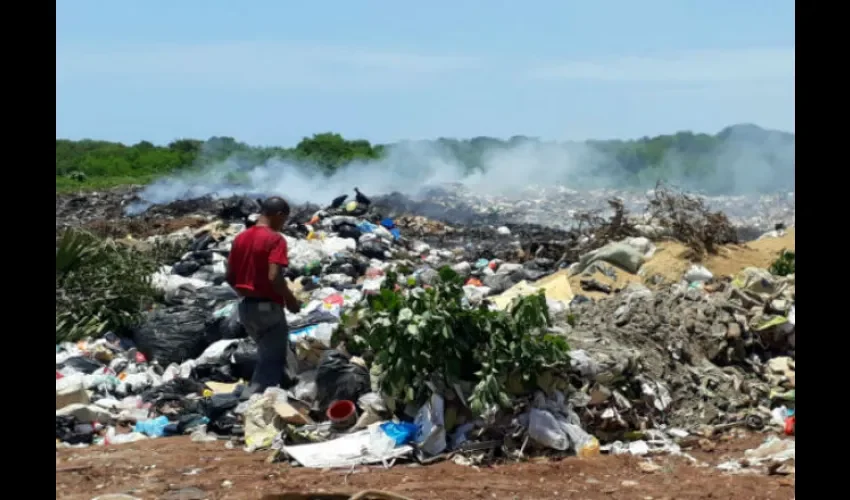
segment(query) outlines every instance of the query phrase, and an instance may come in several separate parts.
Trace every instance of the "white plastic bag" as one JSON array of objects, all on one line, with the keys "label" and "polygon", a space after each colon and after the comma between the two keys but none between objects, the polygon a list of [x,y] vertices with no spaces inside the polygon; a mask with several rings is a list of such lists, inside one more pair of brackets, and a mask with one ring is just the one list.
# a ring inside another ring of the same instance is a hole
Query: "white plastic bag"
[{"label": "white plastic bag", "polygon": [[197,364],[201,365],[206,364],[219,364],[224,361],[227,349],[232,345],[238,342],[238,339],[225,339],[214,342],[206,348],[202,354],[197,359]]},{"label": "white plastic bag", "polygon": [[700,265],[693,264],[685,274],[684,277],[685,280],[690,283],[697,282],[705,282],[709,281],[713,278],[713,274],[706,268]]},{"label": "white plastic bag", "polygon": [[530,438],[539,443],[550,448],[561,451],[567,450],[569,446],[569,440],[566,435],[562,430],[556,418],[550,412],[531,407],[529,415],[528,432]]},{"label": "white plastic bag", "polygon": [[444,418],[444,402],[442,397],[438,394],[432,393],[430,400],[419,409],[414,422],[420,428],[415,439],[416,444],[424,451],[431,456],[438,455],[446,449],[447,445]]}]

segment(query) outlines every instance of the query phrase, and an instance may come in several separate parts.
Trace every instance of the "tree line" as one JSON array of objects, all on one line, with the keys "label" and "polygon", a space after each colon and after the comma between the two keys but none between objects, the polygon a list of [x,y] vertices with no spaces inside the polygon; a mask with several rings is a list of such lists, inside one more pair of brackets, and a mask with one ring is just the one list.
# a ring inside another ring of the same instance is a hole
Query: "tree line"
[{"label": "tree line", "polygon": [[[56,191],[107,187],[125,184],[144,184],[156,178],[189,169],[198,169],[227,160],[247,169],[273,158],[311,166],[328,175],[350,163],[383,159],[392,145],[377,145],[365,140],[352,140],[335,133],[320,133],[303,139],[293,148],[251,146],[230,137],[213,137],[207,140],[178,139],[162,147],[145,141],[132,145],[104,141],[56,139]],[[774,179],[763,185],[778,188],[793,187],[794,155],[794,134],[764,129],[753,125],[735,125],[715,135],[687,132],[630,140],[587,141],[582,150],[592,152],[591,166],[582,174],[589,179],[604,179],[607,184],[619,187],[651,185],[660,179],[676,181],[714,191],[728,191],[738,173],[724,170],[723,161],[734,164],[730,168],[746,170],[748,157]],[[441,138],[433,142],[453,157],[470,172],[486,170],[488,158],[502,150],[508,150],[524,144],[541,144],[538,139],[516,136],[506,140],[484,137],[462,140]],[[736,151],[747,153],[742,161]],[[564,144],[574,148],[580,143]]]}]

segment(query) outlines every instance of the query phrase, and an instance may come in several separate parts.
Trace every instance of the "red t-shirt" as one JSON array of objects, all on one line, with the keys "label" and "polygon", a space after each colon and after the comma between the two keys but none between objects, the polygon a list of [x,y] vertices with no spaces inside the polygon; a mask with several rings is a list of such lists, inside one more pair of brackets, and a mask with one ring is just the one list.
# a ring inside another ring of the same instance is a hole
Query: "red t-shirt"
[{"label": "red t-shirt", "polygon": [[268,276],[270,263],[275,263],[282,267],[288,266],[287,246],[286,239],[280,234],[265,226],[254,226],[241,233],[234,239],[228,259],[228,267],[233,279],[233,286],[244,296],[266,298],[284,306],[284,298],[276,293]]}]

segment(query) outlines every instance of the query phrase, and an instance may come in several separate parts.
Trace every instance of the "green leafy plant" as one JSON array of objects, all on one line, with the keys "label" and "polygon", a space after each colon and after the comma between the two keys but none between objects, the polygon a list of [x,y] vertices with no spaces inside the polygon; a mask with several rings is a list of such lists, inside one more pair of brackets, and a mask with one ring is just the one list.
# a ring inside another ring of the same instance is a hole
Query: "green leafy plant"
[{"label": "green leafy plant", "polygon": [[110,330],[119,333],[124,333],[139,320],[141,312],[153,302],[158,295],[151,285],[150,277],[157,268],[158,263],[153,253],[145,252],[107,240],[102,240],[89,233],[72,229],[66,231],[59,240],[56,252],[56,341],[71,341],[86,337],[96,337]]},{"label": "green leafy plant", "polygon": [[795,252],[783,249],[779,254],[779,258],[772,263],[769,270],[772,274],[780,276],[786,276],[795,273]]},{"label": "green leafy plant", "polygon": [[428,396],[427,382],[442,381],[445,385],[467,380],[476,384],[469,400],[471,409],[479,414],[496,405],[504,407],[510,404],[507,388],[509,381],[517,379],[530,386],[537,383],[537,376],[568,363],[568,345],[562,337],[545,333],[550,323],[545,297],[542,293],[516,299],[507,311],[493,311],[484,306],[471,308],[464,305],[463,280],[449,268],[442,268],[437,283],[427,289],[416,289],[396,292],[390,289],[396,282],[395,275],[389,273],[383,289],[368,299],[368,305],[355,310],[342,321],[349,330],[346,334],[353,347],[371,351],[381,372],[380,385],[384,393],[404,402],[420,402]]}]

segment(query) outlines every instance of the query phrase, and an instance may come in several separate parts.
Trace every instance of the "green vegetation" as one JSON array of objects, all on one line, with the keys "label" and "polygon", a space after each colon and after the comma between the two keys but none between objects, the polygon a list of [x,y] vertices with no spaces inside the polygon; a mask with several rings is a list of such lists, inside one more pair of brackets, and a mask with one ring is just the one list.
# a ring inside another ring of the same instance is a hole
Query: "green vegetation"
[{"label": "green vegetation", "polygon": [[780,253],[779,258],[771,264],[769,270],[772,274],[780,276],[787,276],[791,274],[795,274],[795,252],[787,250],[782,250]]},{"label": "green vegetation", "polygon": [[147,250],[112,240],[101,239],[91,233],[72,229],[64,232],[57,243],[56,258],[56,342],[73,341],[87,337],[98,337],[109,331],[119,334],[127,333],[140,319],[142,312],[158,298],[158,294],[151,285],[150,277],[162,263],[172,258],[177,252],[173,244],[164,244]]},{"label": "green vegetation", "polygon": [[354,161],[365,161],[379,159],[383,153],[382,146],[373,146],[366,140],[345,140],[340,134],[324,133],[303,140],[293,149],[270,147],[252,147],[228,137],[214,137],[205,142],[188,139],[177,140],[163,147],[144,141],[132,146],[109,142],[88,140],[76,141],[56,139],[56,191],[68,191],[82,189],[97,189],[126,184],[145,184],[158,177],[192,169],[199,169],[228,160],[245,167],[254,166],[274,158],[312,165],[326,173],[331,173],[341,166]]},{"label": "green vegetation", "polygon": [[381,368],[380,384],[384,393],[403,402],[420,402],[428,396],[427,382],[453,384],[463,381],[476,383],[469,399],[470,408],[479,415],[495,405],[510,406],[509,394],[533,388],[543,382],[537,378],[551,376],[550,368],[562,367],[569,361],[567,342],[561,337],[545,333],[550,323],[545,297],[542,293],[520,298],[513,303],[508,312],[490,310],[485,306],[469,308],[463,306],[463,280],[449,268],[442,268],[438,284],[425,290],[413,290],[406,294],[392,290],[397,280],[397,275],[388,274],[384,287],[379,294],[368,297],[368,305],[358,307],[342,320],[348,326],[346,334],[354,351],[363,350],[375,354],[374,363]]},{"label": "green vegetation", "polygon": [[[117,143],[88,140],[75,141],[56,139],[56,191],[95,189],[124,184],[143,184],[163,175],[206,167],[227,160],[246,170],[273,158],[310,166],[328,175],[350,162],[378,160],[389,146],[374,145],[364,140],[348,140],[335,133],[321,133],[302,140],[293,148],[271,147],[253,147],[229,137],[214,137],[206,141],[179,139],[165,146],[157,146],[146,141],[130,146]],[[793,185],[794,134],[766,130],[750,125],[736,125],[713,135],[684,132],[630,141],[591,141],[587,143],[592,153],[588,157],[588,169],[582,169],[582,180],[571,174],[573,182],[603,180],[621,186],[651,186],[661,179],[718,191],[734,187],[734,178],[717,159],[725,154],[733,164],[736,156],[727,154],[732,146],[744,144],[750,153],[757,151],[757,160],[771,169],[759,177]],[[438,139],[433,144],[466,167],[469,172],[484,170],[488,159],[495,153],[525,144],[541,144],[536,139],[518,136],[507,140],[479,137],[468,140]],[[238,171],[232,180],[239,182]]]}]

